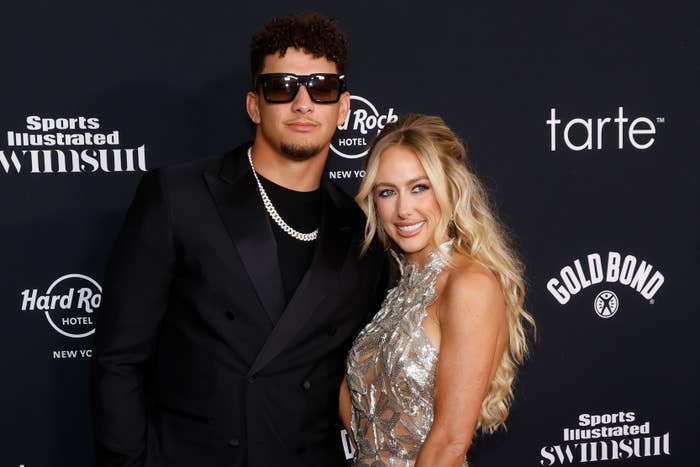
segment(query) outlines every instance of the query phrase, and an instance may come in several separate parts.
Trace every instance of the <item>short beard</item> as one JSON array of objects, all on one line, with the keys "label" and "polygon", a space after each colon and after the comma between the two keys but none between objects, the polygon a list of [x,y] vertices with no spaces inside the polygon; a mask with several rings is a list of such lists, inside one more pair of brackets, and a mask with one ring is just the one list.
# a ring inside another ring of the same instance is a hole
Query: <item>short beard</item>
[{"label": "short beard", "polygon": [[282,154],[286,156],[290,159],[296,161],[304,161],[309,159],[313,156],[321,152],[323,148],[320,146],[307,146],[293,145],[282,143],[280,147]]}]

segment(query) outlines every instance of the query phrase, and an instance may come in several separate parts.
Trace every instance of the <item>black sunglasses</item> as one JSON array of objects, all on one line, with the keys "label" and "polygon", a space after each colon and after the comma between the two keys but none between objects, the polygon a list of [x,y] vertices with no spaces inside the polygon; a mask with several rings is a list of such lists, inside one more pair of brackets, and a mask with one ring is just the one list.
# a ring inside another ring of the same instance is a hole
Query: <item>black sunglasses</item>
[{"label": "black sunglasses", "polygon": [[294,100],[301,85],[305,86],[312,101],[318,103],[335,103],[339,101],[341,94],[346,91],[345,75],[326,73],[319,73],[308,75],[298,75],[291,73],[269,73],[259,75],[256,80],[256,89],[262,85],[264,99],[269,103],[288,103]]}]

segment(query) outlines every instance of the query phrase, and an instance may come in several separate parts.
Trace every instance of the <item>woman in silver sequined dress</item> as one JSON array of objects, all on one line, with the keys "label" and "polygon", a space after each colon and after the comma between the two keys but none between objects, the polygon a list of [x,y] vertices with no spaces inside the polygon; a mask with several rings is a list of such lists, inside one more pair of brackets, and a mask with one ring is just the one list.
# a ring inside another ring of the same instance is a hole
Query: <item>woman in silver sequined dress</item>
[{"label": "woman in silver sequined dress", "polygon": [[340,392],[340,414],[356,445],[355,466],[467,466],[466,455],[475,431],[491,432],[503,425],[509,410],[516,369],[527,353],[526,323],[535,324],[523,307],[524,290],[521,265],[488,206],[481,184],[467,168],[465,147],[439,117],[411,114],[384,128],[371,146],[364,179],[356,199],[367,215],[365,249],[377,237],[397,259],[402,278],[388,293],[380,310],[356,338],[347,359],[347,373]]}]

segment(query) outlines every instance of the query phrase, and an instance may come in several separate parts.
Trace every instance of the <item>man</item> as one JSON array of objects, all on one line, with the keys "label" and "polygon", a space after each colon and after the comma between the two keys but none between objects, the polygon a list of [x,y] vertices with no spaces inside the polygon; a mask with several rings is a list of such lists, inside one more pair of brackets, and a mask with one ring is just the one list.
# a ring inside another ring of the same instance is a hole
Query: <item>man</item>
[{"label": "man", "polygon": [[348,44],[344,35],[329,19],[314,14],[289,16],[272,21],[252,39],[251,56],[254,89],[246,95],[247,112],[256,125],[255,140],[224,156],[147,173],[140,184],[113,253],[95,340],[94,397],[98,462],[100,466],[329,466],[345,464],[337,423],[338,391],[348,344],[378,306],[384,291],[384,260],[380,250],[358,256],[365,218],[351,200],[322,177],[332,135],[349,111],[349,94],[345,91],[344,72]]}]

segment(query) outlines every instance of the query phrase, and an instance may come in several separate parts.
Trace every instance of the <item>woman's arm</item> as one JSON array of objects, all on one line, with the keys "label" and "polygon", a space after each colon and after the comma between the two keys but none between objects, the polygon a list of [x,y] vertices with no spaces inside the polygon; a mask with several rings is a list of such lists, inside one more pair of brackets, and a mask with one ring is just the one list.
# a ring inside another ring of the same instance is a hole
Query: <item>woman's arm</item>
[{"label": "woman's arm", "polygon": [[339,394],[339,415],[340,419],[344,426],[350,438],[352,438],[351,423],[351,400],[350,393],[347,381],[347,375],[345,375],[341,384]]},{"label": "woman's arm", "polygon": [[494,369],[498,366],[508,341],[504,299],[497,279],[485,268],[473,264],[450,272],[437,306],[437,311],[441,334],[440,349],[436,380],[436,392],[434,402],[434,422],[426,440],[419,453],[415,467],[435,467],[462,466],[480,413],[483,399],[488,392]]}]

